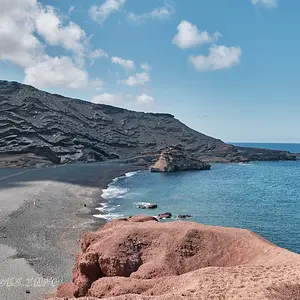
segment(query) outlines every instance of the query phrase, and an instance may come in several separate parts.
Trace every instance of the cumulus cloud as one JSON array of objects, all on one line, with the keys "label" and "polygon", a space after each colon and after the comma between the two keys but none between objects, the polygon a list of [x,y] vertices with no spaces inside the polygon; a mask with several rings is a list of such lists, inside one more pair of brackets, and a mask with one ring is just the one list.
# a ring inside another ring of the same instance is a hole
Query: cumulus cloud
[{"label": "cumulus cloud", "polygon": [[207,56],[203,55],[194,56],[190,56],[190,61],[197,71],[211,71],[224,69],[236,65],[240,62],[240,59],[242,52],[240,47],[227,47],[223,45],[212,45]]},{"label": "cumulus cloud", "polygon": [[150,80],[150,77],[148,73],[144,72],[140,73],[138,73],[133,76],[129,76],[126,80],[121,80],[117,82],[123,84],[130,86],[134,86],[143,85]]},{"label": "cumulus cloud", "polygon": [[185,20],[183,20],[177,27],[177,33],[173,39],[173,44],[177,45],[180,49],[185,49],[193,47],[207,43],[212,43],[218,40],[218,38],[222,35],[218,32],[211,34],[210,34],[206,31],[202,31],[198,30],[197,26],[192,24],[189,22]]},{"label": "cumulus cloud", "polygon": [[143,63],[142,65],[141,63],[141,67],[144,71],[148,72],[152,70],[152,67],[147,63]]},{"label": "cumulus cloud", "polygon": [[138,110],[142,110],[147,108],[151,108],[155,102],[155,100],[150,96],[146,94],[143,94],[138,96],[134,96],[130,94],[119,93],[117,94],[104,93],[93,97],[91,101],[92,102],[96,104],[103,104],[117,106],[129,109]]},{"label": "cumulus cloud", "polygon": [[35,61],[44,56],[44,50],[42,45],[33,33],[35,29],[34,15],[38,14],[38,9],[36,1],[21,0],[17,2],[13,0],[1,0],[0,21],[0,59],[14,63],[22,67],[25,67],[35,63]]},{"label": "cumulus cloud", "polygon": [[141,104],[147,104],[152,103],[154,102],[154,98],[146,94],[141,94],[141,95],[137,97],[137,102]]},{"label": "cumulus cloud", "polygon": [[87,41],[85,32],[76,24],[70,21],[67,26],[63,26],[62,21],[56,13],[53,7],[49,6],[45,6],[47,7],[41,8],[35,19],[37,33],[44,38],[47,44],[54,46],[60,46],[67,50],[73,51],[77,56],[82,57],[84,54],[86,41]]},{"label": "cumulus cloud", "polygon": [[120,10],[124,5],[126,1],[127,0],[106,0],[105,2],[100,5],[95,5],[90,8],[89,13],[90,16],[92,20],[97,22],[101,24],[107,19],[109,15],[115,12]]},{"label": "cumulus cloud", "polygon": [[126,60],[122,58],[118,57],[112,57],[111,60],[113,63],[121,65],[124,69],[130,70],[134,70],[135,69],[135,65],[133,61],[129,60]]},{"label": "cumulus cloud", "polygon": [[39,88],[43,88],[47,86],[62,85],[66,86],[70,88],[81,88],[86,86],[88,82],[88,76],[86,72],[76,67],[70,57],[57,57],[51,58],[49,57],[48,59],[29,67],[24,70],[25,76],[24,83],[27,84],[33,85]]},{"label": "cumulus cloud", "polygon": [[254,5],[260,5],[265,7],[269,9],[276,8],[278,7],[278,0],[251,0],[251,3]]},{"label": "cumulus cloud", "polygon": [[114,94],[104,93],[93,97],[90,101],[96,104],[102,104],[113,105],[117,105],[123,102],[126,98],[126,95],[128,99],[128,95],[118,94]]},{"label": "cumulus cloud", "polygon": [[[85,51],[85,33],[79,26],[74,23],[70,22],[64,27],[61,19],[50,5],[46,7],[40,4],[35,0],[1,0],[0,21],[0,60],[11,62],[23,68],[25,74],[25,78],[24,82],[39,87],[44,87],[48,85],[63,84],[72,88],[78,88],[87,85],[88,75],[84,68],[83,56]],[[65,56],[57,57],[50,57],[46,52],[46,45],[51,45],[58,46],[71,51],[75,57],[75,61],[70,57]],[[38,37],[44,39],[45,43],[41,42]]]},{"label": "cumulus cloud", "polygon": [[128,14],[128,16],[129,20],[134,22],[141,23],[149,19],[156,20],[162,20],[170,18],[174,13],[175,11],[173,6],[167,4],[163,6],[155,9],[152,11],[148,13],[138,14],[132,13],[132,12]]}]

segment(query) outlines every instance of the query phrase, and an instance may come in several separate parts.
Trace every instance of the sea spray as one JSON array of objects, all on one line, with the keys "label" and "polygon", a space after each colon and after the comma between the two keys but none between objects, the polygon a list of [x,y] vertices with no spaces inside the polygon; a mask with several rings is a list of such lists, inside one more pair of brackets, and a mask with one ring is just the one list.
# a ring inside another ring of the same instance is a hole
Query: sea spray
[{"label": "sea spray", "polygon": [[123,198],[129,191],[131,189],[120,187],[118,184],[119,181],[125,179],[130,178],[138,174],[138,170],[137,172],[129,172],[122,176],[114,178],[107,188],[102,190],[102,198],[103,198],[108,201],[105,203],[101,203],[101,206],[96,208],[100,213],[101,214],[95,214],[94,217],[98,218],[102,218],[107,220],[111,220],[117,218],[123,217],[124,216],[121,212],[120,214],[115,212],[120,206],[120,204],[113,205],[112,201],[114,200]]}]

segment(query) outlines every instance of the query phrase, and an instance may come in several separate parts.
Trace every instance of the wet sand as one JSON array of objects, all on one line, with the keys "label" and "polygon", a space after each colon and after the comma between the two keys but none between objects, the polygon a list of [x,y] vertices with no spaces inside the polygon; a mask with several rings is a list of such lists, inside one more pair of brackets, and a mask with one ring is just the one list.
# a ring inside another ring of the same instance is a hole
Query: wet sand
[{"label": "wet sand", "polygon": [[[105,200],[101,198],[102,191],[113,178],[120,176],[127,172],[134,171],[141,168],[132,165],[116,163],[97,163],[99,164],[71,165],[39,169],[0,169],[0,203],[1,207],[0,216],[0,291],[2,299],[44,299],[45,295],[51,294],[58,283],[70,280],[76,254],[79,250],[79,242],[81,234],[86,231],[96,230],[107,221],[102,219],[94,218],[93,214],[100,213],[94,209]],[[42,277],[48,281],[41,281]]]}]

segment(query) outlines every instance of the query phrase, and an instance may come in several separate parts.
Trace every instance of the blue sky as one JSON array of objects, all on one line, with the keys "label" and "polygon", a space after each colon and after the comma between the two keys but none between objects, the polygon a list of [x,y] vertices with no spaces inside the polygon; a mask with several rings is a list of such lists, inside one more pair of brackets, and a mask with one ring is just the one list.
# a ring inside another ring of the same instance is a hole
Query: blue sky
[{"label": "blue sky", "polygon": [[108,0],[72,1],[0,0],[0,78],[24,82],[45,90],[98,103],[104,103],[142,111],[169,112],[194,129],[226,141],[289,142],[300,142],[300,119],[298,113],[300,109],[300,61],[298,57],[300,50],[299,35],[300,23],[298,15],[300,4],[299,0],[169,0]]}]

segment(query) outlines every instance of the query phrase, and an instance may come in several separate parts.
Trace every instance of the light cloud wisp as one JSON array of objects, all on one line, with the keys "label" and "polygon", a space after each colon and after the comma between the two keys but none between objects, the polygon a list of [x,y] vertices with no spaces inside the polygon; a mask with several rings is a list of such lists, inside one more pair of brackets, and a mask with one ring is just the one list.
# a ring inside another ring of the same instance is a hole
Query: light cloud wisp
[{"label": "light cloud wisp", "polygon": [[227,47],[223,45],[214,45],[209,49],[209,53],[207,56],[203,55],[194,56],[190,56],[190,61],[197,71],[214,71],[229,68],[235,65],[239,64],[242,52],[240,47]]}]

